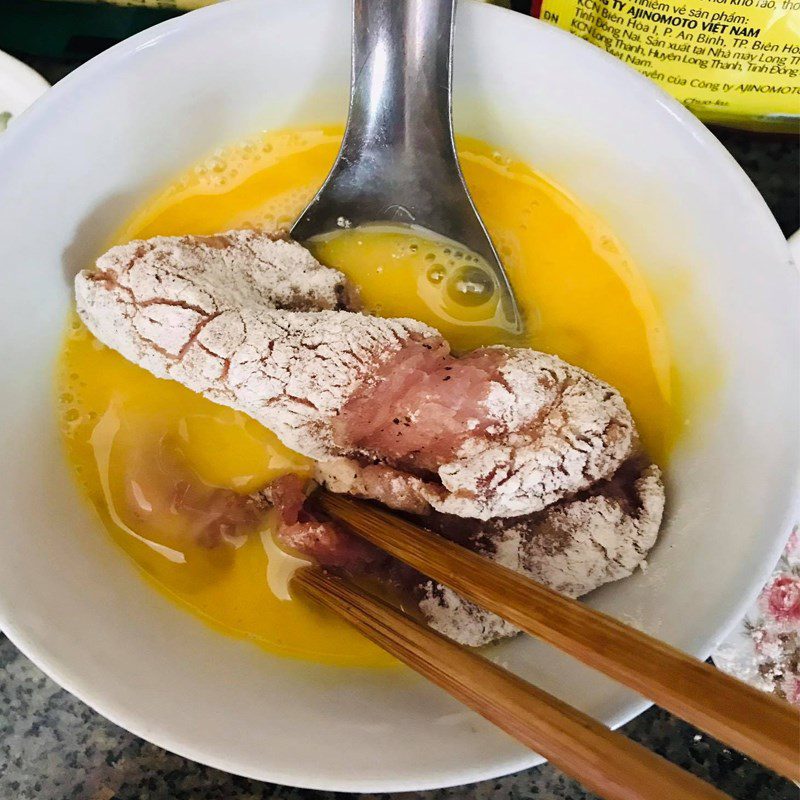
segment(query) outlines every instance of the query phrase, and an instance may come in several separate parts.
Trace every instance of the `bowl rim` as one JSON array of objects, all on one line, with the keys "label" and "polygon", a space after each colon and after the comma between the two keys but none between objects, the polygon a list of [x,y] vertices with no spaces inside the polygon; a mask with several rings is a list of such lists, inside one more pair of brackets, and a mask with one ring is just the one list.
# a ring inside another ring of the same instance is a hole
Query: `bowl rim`
[{"label": "bowl rim", "polygon": [[[197,763],[255,780],[278,783],[303,789],[343,792],[396,792],[433,790],[498,778],[542,764],[546,760],[534,752],[495,762],[488,768],[465,767],[447,777],[394,779],[390,782],[365,781],[354,778],[333,781],[315,778],[302,764],[292,771],[268,768],[258,771],[244,769],[233,762],[163,731],[154,731],[143,719],[131,721],[124,711],[118,712],[113,701],[79,687],[78,674],[45,653],[28,633],[14,624],[13,618],[0,607],[0,629],[22,653],[58,685],[114,724],[144,740]],[[81,65],[51,88],[18,117],[0,141],[0,160],[25,136],[27,129],[49,121],[63,103],[68,103],[72,93],[140,50],[163,45],[173,38],[190,35],[197,28],[211,25],[218,16],[234,14],[247,7],[264,7],[263,0],[227,0],[160,23],[120,42]],[[708,154],[726,163],[729,172],[737,174],[737,189],[753,208],[761,209],[761,218],[753,221],[757,227],[786,243],[766,202],[732,156],[703,124],[678,102],[653,82],[613,56],[569,33],[532,17],[478,0],[461,1],[470,13],[513,17],[515,24],[536,26],[539,36],[549,36],[560,42],[560,47],[583,48],[586,55],[605,64],[605,68],[636,84],[682,126]],[[781,517],[781,525],[758,568],[753,570],[750,587],[693,654],[704,660],[735,627],[753,604],[782,552],[794,521],[800,514],[800,455],[799,451],[794,457],[791,497]],[[631,701],[608,721],[609,728],[615,729],[635,718],[653,704],[646,698]],[[786,261],[791,262],[789,248],[786,244]]]}]

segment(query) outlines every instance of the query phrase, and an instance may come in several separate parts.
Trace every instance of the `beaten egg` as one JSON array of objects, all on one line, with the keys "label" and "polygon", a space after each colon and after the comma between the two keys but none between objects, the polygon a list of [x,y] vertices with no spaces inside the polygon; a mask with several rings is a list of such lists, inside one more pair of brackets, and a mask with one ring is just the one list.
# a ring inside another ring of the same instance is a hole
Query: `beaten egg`
[{"label": "beaten egg", "polygon": [[[57,371],[61,427],[69,464],[107,531],[156,588],[220,632],[246,638],[274,653],[339,664],[375,666],[393,663],[391,658],[332,615],[287,593],[283,579],[295,562],[272,543],[269,518],[242,499],[285,472],[311,474],[311,461],[285,448],[273,434],[241,413],[216,405],[174,382],[157,379],[96,341],[75,317],[70,323]],[[554,353],[618,387],[635,417],[646,449],[662,465],[680,428],[674,369],[665,330],[649,288],[619,241],[593,213],[527,165],[476,140],[460,138],[457,145],[467,184],[501,257],[527,320],[525,337],[512,343]],[[235,228],[288,229],[322,183],[339,150],[341,126],[265,133],[219,152],[184,174],[142,207],[110,244],[158,235],[211,234]],[[380,225],[342,230],[311,243],[319,261],[343,271],[358,288],[364,309],[380,315],[415,317],[441,330],[456,351],[510,340],[497,313],[497,289],[468,252],[416,229]]]}]

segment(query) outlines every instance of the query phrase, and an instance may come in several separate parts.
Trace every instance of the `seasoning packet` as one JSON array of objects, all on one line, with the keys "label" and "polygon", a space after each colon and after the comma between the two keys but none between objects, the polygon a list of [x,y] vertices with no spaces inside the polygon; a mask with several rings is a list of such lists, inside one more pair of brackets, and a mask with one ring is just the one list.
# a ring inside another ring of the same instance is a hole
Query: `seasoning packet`
[{"label": "seasoning packet", "polygon": [[800,125],[800,0],[533,0],[531,13],[602,48],[657,82],[704,121],[757,130],[796,131]]},{"label": "seasoning packet", "polygon": [[55,0],[59,2],[77,2],[89,4],[95,3],[103,5],[105,4],[130,8],[140,8],[155,9],[171,11],[188,11],[214,4],[217,0]]},{"label": "seasoning packet", "polygon": [[[602,48],[655,81],[704,121],[748,129],[793,132],[800,130],[800,0],[531,0],[530,13]],[[83,0],[87,2],[105,2],[121,6],[180,11],[185,11],[211,4],[216,0]],[[495,4],[525,10],[528,0],[487,0]]]}]

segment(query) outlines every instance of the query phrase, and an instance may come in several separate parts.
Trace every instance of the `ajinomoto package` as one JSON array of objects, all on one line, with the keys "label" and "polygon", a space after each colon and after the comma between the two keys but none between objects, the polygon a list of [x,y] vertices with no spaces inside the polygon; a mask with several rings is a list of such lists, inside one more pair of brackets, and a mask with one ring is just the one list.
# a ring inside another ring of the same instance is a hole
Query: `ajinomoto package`
[{"label": "ajinomoto package", "polygon": [[606,50],[654,80],[705,121],[753,129],[793,131],[800,122],[800,0],[533,0],[532,14],[562,28]]},{"label": "ajinomoto package", "polygon": [[[761,130],[796,131],[800,122],[800,0],[489,0],[497,4],[525,10],[600,47],[649,76],[705,121]],[[25,35],[43,26],[31,24],[30,15],[42,14],[41,9],[65,4],[27,0],[11,0],[13,12],[18,15],[19,41],[14,39],[14,30],[0,31],[0,43],[9,49],[48,55],[55,53],[41,50],[48,37],[37,36],[31,47],[25,47]],[[172,14],[210,4],[217,0],[89,0],[85,2],[129,7],[119,12]],[[124,30],[116,31],[115,21],[106,15],[93,21],[80,20],[100,26],[97,32],[76,31],[75,40],[134,33],[119,21]],[[136,30],[160,20],[129,20]],[[67,24],[62,13],[53,25]],[[14,15],[5,27],[13,29]],[[73,10],[79,6],[66,3]]]}]

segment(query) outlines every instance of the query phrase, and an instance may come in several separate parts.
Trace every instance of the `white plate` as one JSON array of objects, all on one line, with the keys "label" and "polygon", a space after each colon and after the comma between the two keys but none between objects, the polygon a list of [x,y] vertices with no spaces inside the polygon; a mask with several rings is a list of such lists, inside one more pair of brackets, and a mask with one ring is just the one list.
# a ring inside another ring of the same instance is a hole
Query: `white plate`
[{"label": "white plate", "polygon": [[[508,773],[539,763],[540,759],[407,671],[385,672],[333,669],[269,656],[249,644],[219,636],[147,586],[79,499],[61,455],[54,411],[52,370],[71,299],[70,277],[100,253],[111,235],[145,197],[212,149],[262,129],[344,119],[349,73],[349,0],[231,0],[162,24],[116,46],[65,78],[3,135],[0,145],[0,324],[5,378],[0,389],[3,477],[0,487],[0,624],[12,640],[54,679],[118,724],[172,751],[235,773],[295,786],[348,791],[399,791],[460,784]],[[603,588],[588,599],[594,607],[631,620],[683,649],[705,658],[751,604],[781,552],[796,495],[798,414],[797,274],[790,267],[786,242],[756,189],[710,133],[676,102],[620,61],[554,27],[490,5],[459,3],[455,73],[455,127],[517,153],[606,218],[654,286],[686,287],[660,296],[678,359],[688,368],[722,372],[706,413],[690,395],[691,425],[668,468],[668,519],[646,573]],[[620,725],[648,703],[528,637],[498,647],[497,656],[527,678],[611,725]]]},{"label": "white plate", "polygon": [[790,237],[788,241],[793,260],[796,266],[800,269],[800,230],[798,230]]},{"label": "white plate", "polygon": [[8,112],[14,117],[18,116],[49,88],[49,84],[41,76],[28,66],[0,50],[0,132],[5,128],[2,120]]}]

